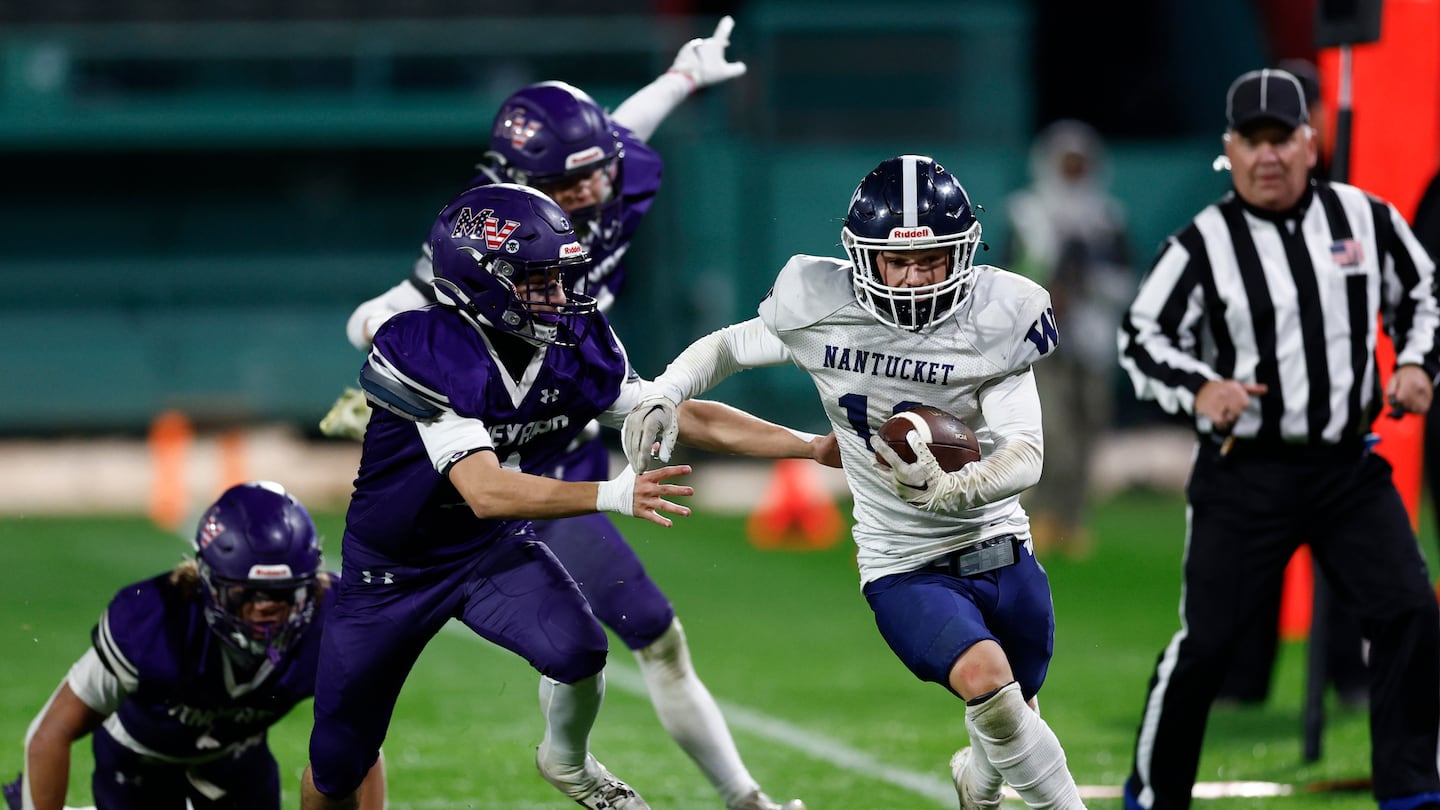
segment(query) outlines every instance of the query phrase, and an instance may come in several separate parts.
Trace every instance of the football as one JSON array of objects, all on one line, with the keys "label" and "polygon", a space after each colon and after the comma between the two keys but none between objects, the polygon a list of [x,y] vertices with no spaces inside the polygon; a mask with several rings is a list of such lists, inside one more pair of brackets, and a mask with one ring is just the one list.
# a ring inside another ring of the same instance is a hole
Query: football
[{"label": "football", "polygon": [[[915,456],[905,438],[910,431],[917,431],[944,471],[953,471],[981,458],[978,441],[973,431],[956,417],[935,407],[922,405],[896,414],[883,423],[878,434],[879,439],[889,445],[903,461],[914,462]],[[885,462],[876,455],[880,464]]]}]

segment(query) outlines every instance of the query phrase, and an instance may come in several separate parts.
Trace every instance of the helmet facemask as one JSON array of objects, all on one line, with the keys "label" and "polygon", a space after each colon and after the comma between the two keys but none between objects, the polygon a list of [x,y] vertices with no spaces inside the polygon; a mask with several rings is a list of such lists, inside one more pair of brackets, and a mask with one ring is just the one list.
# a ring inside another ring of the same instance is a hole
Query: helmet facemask
[{"label": "helmet facemask", "polygon": [[[976,221],[963,233],[940,237],[867,239],[856,235],[847,228],[842,229],[842,244],[853,262],[852,281],[857,302],[868,312],[883,323],[913,332],[942,322],[952,315],[969,290],[974,278],[973,258],[980,241],[980,223]],[[896,287],[885,284],[875,259],[880,252],[922,250],[941,247],[949,248],[949,269],[943,281],[919,287]]]},{"label": "helmet facemask", "polygon": [[[460,246],[456,250],[465,254],[494,281],[494,289],[487,291],[468,291],[449,279],[437,277],[433,282],[440,303],[457,308],[473,326],[485,325],[513,334],[535,345],[575,346],[583,336],[583,326],[597,309],[596,298],[573,291],[577,281],[589,265],[587,255],[545,263],[538,262],[524,263],[506,259],[502,254],[485,254],[472,247]],[[564,303],[548,303],[544,298],[545,279],[557,283],[565,290]]]},{"label": "helmet facemask", "polygon": [[[319,585],[317,575],[290,578],[288,566],[255,566],[255,569],[277,569],[280,577],[272,581],[253,576],[244,580],[232,580],[220,576],[202,560],[197,560],[197,568],[203,588],[205,618],[210,628],[232,649],[251,659],[264,658],[277,665],[283,653],[302,636],[312,619],[318,599]],[[283,613],[274,609],[262,614],[260,605],[284,605]]]}]

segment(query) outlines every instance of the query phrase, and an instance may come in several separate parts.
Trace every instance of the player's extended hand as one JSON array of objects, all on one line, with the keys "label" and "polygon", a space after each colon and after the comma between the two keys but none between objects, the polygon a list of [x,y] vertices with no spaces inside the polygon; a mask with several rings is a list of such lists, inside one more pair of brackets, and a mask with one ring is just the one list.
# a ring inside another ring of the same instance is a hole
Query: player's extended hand
[{"label": "player's extended hand", "polygon": [[667,512],[683,516],[690,515],[690,508],[667,501],[666,497],[688,497],[694,494],[693,487],[667,483],[662,480],[688,474],[693,470],[688,464],[663,467],[638,475],[627,466],[615,479],[598,484],[596,511],[611,511],[630,516],[646,519],[669,528],[673,522],[660,512]]},{"label": "player's extended hand", "polygon": [[669,462],[677,439],[679,428],[675,403],[662,396],[655,396],[640,402],[627,417],[622,427],[621,438],[622,447],[632,470],[636,473],[643,473],[650,459],[657,456],[661,462]]},{"label": "player's extended hand", "polygon": [[729,44],[729,37],[734,25],[733,17],[726,15],[720,20],[714,33],[709,38],[695,38],[686,43],[679,51],[670,70],[688,78],[695,89],[723,82],[742,75],[748,70],[744,62],[729,62],[724,53]]},{"label": "player's extended hand", "polygon": [[874,463],[876,470],[890,481],[892,488],[901,499],[912,505],[928,511],[943,511],[942,506],[948,499],[949,484],[948,476],[917,432],[911,431],[907,436],[907,442],[916,455],[916,462],[904,462],[886,442],[876,442],[877,453],[886,464]]},{"label": "player's extended hand", "polygon": [[363,392],[353,387],[347,387],[318,425],[324,436],[362,441],[372,412]]}]

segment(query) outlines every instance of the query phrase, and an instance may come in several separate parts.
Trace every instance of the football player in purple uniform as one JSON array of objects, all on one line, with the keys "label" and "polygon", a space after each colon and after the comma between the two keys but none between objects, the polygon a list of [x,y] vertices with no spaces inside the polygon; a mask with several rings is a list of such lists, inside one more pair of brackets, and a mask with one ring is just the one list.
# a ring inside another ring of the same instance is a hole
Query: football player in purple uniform
[{"label": "football player in purple uniform", "polygon": [[[590,267],[586,250],[565,212],[550,198],[527,186],[501,183],[478,186],[461,193],[442,210],[430,234],[437,305],[398,313],[381,325],[358,379],[373,406],[345,528],[342,559],[346,585],[325,635],[302,808],[354,807],[354,793],[377,754],[403,683],[422,649],[447,621],[457,619],[480,636],[527,659],[541,674],[540,695],[546,728],[535,759],[543,778],[584,807],[641,810],[649,805],[588,752],[588,738],[602,699],[608,641],[591,605],[632,604],[638,615],[616,619],[616,628],[629,637],[657,621],[659,640],[643,651],[669,685],[689,666],[669,603],[634,591],[655,589],[611,523],[587,517],[610,511],[672,525],[665,513],[687,515],[690,509],[665,500],[694,490],[663,480],[690,472],[688,466],[670,466],[636,476],[628,467],[613,479],[569,480],[552,475],[589,423],[597,418],[617,428],[651,387],[631,370],[623,348],[592,297],[574,292],[574,283]],[[702,449],[771,458],[798,457],[839,464],[834,439],[797,433],[717,403],[697,402],[679,414],[679,440]],[[564,540],[595,560],[612,553],[604,580],[577,582],[551,551]],[[572,519],[547,526],[544,543],[531,520]]]},{"label": "football player in purple uniform", "polygon": [[[26,732],[26,762],[20,781],[5,788],[11,806],[31,810],[61,810],[69,781],[71,746],[89,733],[94,754],[93,799],[100,810],[187,810],[260,810],[281,808],[279,767],[267,744],[267,731],[298,703],[314,695],[322,622],[333,612],[336,590],[329,574],[321,569],[321,544],[308,511],[278,484],[261,480],[231,487],[202,515],[194,541],[197,555],[169,572],[119,589],[94,628],[92,646],[74,665]],[[383,765],[379,759],[367,771],[360,807],[375,810],[385,806]]]},{"label": "football player in purple uniform", "polygon": [[[664,119],[693,90],[744,74],[745,66],[724,57],[733,21],[725,16],[712,37],[690,41],[681,49],[670,70],[630,97],[610,116],[584,92],[563,82],[545,82],[520,89],[500,105],[485,162],[471,186],[505,181],[531,186],[549,195],[568,213],[590,255],[590,268],[576,280],[575,291],[592,296],[602,314],[608,311],[624,283],[624,257],[634,233],[660,186],[662,160],[646,142]],[[660,722],[701,769],[731,810],[804,810],[799,800],[780,805],[765,794],[745,766],[717,704],[692,667],[684,633],[669,602],[606,515],[596,514],[566,520],[564,524],[537,523],[537,531],[581,587],[596,615],[634,651]],[[357,308],[347,323],[347,336],[357,348],[367,352],[377,328],[396,313],[424,306],[435,301],[432,260],[427,242],[409,279]],[[545,474],[573,482],[609,478],[609,455],[596,424],[590,424]],[[322,426],[329,433],[360,438],[371,413],[359,389],[352,389],[337,404]]]}]

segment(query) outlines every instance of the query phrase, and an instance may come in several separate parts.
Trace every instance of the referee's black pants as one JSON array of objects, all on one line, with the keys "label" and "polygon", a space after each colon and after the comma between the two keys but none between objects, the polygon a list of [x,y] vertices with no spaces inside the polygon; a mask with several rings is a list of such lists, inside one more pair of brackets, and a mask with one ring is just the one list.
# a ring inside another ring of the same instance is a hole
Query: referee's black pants
[{"label": "referee's black pants", "polygon": [[1126,806],[1166,810],[1189,807],[1208,715],[1243,627],[1251,620],[1296,548],[1306,542],[1337,596],[1359,617],[1369,648],[1373,792],[1380,801],[1440,793],[1437,753],[1440,745],[1440,612],[1421,553],[1387,461],[1359,446],[1275,449],[1238,440],[1232,453],[1222,456],[1217,445],[1202,439],[1187,486],[1188,524],[1180,610],[1183,625],[1157,659],[1137,737],[1134,767],[1127,789]]}]

